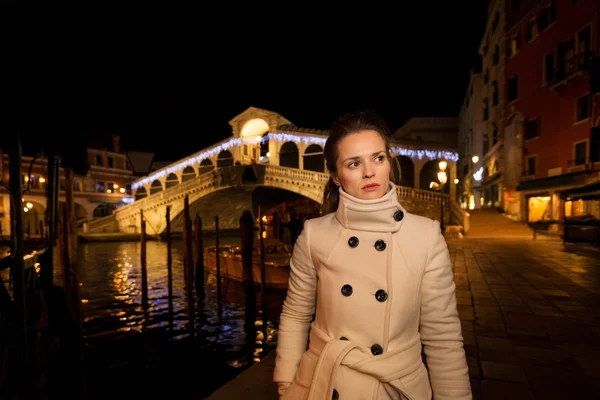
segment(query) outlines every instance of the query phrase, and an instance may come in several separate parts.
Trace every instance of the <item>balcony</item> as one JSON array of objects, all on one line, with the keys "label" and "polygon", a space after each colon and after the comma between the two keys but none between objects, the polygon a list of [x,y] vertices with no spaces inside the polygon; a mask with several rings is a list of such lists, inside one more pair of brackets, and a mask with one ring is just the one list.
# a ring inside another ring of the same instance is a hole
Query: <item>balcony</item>
[{"label": "balcony", "polygon": [[555,69],[553,76],[547,81],[551,90],[555,93],[559,94],[583,76],[589,74],[591,52],[579,52],[581,53],[570,55],[565,55],[564,61],[561,64],[560,61]]}]

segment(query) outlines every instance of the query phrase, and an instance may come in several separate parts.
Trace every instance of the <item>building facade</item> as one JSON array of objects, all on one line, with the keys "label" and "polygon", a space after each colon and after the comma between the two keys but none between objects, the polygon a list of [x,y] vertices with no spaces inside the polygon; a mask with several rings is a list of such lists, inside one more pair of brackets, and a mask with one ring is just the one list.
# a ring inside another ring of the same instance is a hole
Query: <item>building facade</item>
[{"label": "building facade", "polygon": [[560,220],[567,216],[589,214],[599,217],[600,211],[598,200],[561,200],[561,192],[598,181],[600,166],[598,159],[599,146],[597,130],[592,129],[597,125],[597,99],[591,89],[591,68],[593,57],[597,52],[598,0],[531,0],[527,1],[510,1],[507,5],[507,49],[506,72],[507,82],[505,107],[506,119],[506,129],[522,144],[521,167],[518,191],[520,220],[527,222],[542,220]]},{"label": "building facade", "polygon": [[468,87],[458,117],[458,147],[459,159],[457,169],[459,181],[457,185],[457,198],[463,209],[473,209],[481,207],[483,203],[481,184],[483,169],[480,162],[483,144],[483,133],[486,127],[481,110],[483,90],[483,77],[480,60],[470,71]]},{"label": "building facade", "polygon": [[[95,220],[111,214],[115,208],[133,202],[131,184],[138,177],[134,176],[128,162],[126,155],[119,151],[118,145],[112,149],[98,149],[90,148],[86,149],[87,157],[87,171],[85,175],[75,174],[73,181],[73,192],[75,213],[79,226],[83,229]],[[46,231],[46,224],[48,164],[48,159],[44,157],[35,158],[28,156],[22,156],[21,162],[23,195],[23,217],[25,237],[32,237],[44,235]],[[7,186],[0,185],[0,236],[6,237],[10,236],[10,219],[11,209],[9,191],[9,154],[3,154],[3,181]],[[66,171],[63,167],[59,169],[59,201],[65,202],[65,193]]]},{"label": "building facade", "polygon": [[499,208],[508,213],[513,209],[506,201],[516,189],[517,183],[505,180],[506,176],[511,174],[510,169],[516,167],[507,161],[507,149],[505,145],[505,109],[504,105],[506,90],[505,86],[506,80],[505,68],[506,46],[506,25],[505,0],[492,0],[489,6],[487,23],[479,50],[482,60],[482,87],[481,116],[482,120],[481,149],[481,154],[474,154],[480,158],[475,168],[476,172],[481,170],[479,182],[481,193],[479,206]]}]

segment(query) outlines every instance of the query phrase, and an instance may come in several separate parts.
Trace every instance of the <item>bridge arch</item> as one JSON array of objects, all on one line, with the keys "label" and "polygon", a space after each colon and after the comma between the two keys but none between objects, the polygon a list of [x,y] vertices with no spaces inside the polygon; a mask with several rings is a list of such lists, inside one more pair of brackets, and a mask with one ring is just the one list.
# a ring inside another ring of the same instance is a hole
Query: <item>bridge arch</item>
[{"label": "bridge arch", "polygon": [[161,181],[157,179],[153,181],[150,187],[150,193],[151,195],[162,191],[163,189],[163,185]]},{"label": "bridge arch", "polygon": [[279,165],[283,167],[294,168],[299,168],[299,155],[298,146],[293,142],[290,141],[283,143],[279,151]]},{"label": "bridge arch", "polygon": [[213,163],[210,159],[206,158],[201,161],[199,169],[199,175],[212,171],[215,167]]},{"label": "bridge arch", "polygon": [[182,172],[182,182],[185,182],[189,180],[194,178],[196,175],[196,170],[191,166],[189,165],[185,167],[185,168]]},{"label": "bridge arch", "polygon": [[319,172],[324,172],[325,168],[324,151],[322,147],[316,144],[311,144],[305,149],[303,157],[303,164],[304,170],[314,171]]},{"label": "bridge arch", "polygon": [[223,167],[232,166],[234,165],[234,161],[233,154],[228,150],[222,150],[219,154],[217,158],[217,167]]},{"label": "bridge arch", "polygon": [[165,181],[165,188],[168,188],[176,185],[179,184],[179,179],[175,173],[170,173],[167,177]]}]

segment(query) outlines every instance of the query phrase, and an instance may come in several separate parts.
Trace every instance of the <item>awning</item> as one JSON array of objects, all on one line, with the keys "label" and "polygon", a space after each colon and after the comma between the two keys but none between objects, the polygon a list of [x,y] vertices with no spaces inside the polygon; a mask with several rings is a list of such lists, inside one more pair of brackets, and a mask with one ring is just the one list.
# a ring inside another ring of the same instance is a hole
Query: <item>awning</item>
[{"label": "awning", "polygon": [[533,190],[558,189],[562,187],[583,185],[585,182],[585,175],[580,172],[576,173],[559,175],[540,179],[521,181],[517,188],[517,191],[529,191]]},{"label": "awning", "polygon": [[560,193],[560,197],[564,199],[576,200],[579,199],[600,199],[600,182],[596,182],[576,188],[563,191]]}]

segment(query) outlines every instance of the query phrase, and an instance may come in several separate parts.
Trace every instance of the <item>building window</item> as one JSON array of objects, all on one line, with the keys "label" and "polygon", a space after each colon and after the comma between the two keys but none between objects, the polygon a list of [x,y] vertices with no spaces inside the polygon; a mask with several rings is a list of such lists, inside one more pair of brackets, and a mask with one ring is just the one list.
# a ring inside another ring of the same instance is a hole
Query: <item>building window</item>
[{"label": "building window", "polygon": [[576,116],[575,120],[576,122],[584,120],[590,117],[590,94],[584,96],[577,99],[576,104]]},{"label": "building window", "polygon": [[577,37],[577,51],[580,57],[579,61],[580,65],[587,65],[588,60],[587,59],[590,53],[591,37],[591,30],[589,26],[578,32]]},{"label": "building window", "polygon": [[554,52],[545,55],[544,60],[544,82],[549,82],[553,80],[554,79],[555,65],[555,56]]},{"label": "building window", "polygon": [[494,32],[497,30],[500,20],[499,22],[500,17],[498,12],[496,12],[494,20],[492,24],[492,32]]},{"label": "building window", "polygon": [[243,146],[243,155],[246,156],[248,155],[248,147],[245,143]]},{"label": "building window", "polygon": [[509,55],[511,56],[516,54],[520,49],[520,32],[516,32],[511,38],[509,44]]},{"label": "building window", "polygon": [[527,160],[527,168],[526,175],[531,176],[535,176],[536,174],[536,156],[529,156]]},{"label": "building window", "polygon": [[115,161],[114,157],[108,157],[108,168],[115,168]]},{"label": "building window", "polygon": [[542,32],[550,26],[556,19],[556,8],[555,1],[552,1],[550,6],[546,8],[540,12],[537,18],[537,23],[539,32]]},{"label": "building window", "polygon": [[486,121],[487,121],[489,117],[488,100],[486,99],[483,100],[484,105],[483,112],[483,120]]},{"label": "building window", "polygon": [[97,156],[96,154],[96,165],[99,166],[103,167],[104,165],[104,161],[102,155],[98,154]]},{"label": "building window", "polygon": [[129,195],[133,194],[132,193],[132,188],[131,184],[126,184],[126,193]]},{"label": "building window", "polygon": [[493,106],[497,106],[499,102],[499,96],[498,83],[497,81],[493,81],[492,85],[493,93],[493,102],[492,100]]},{"label": "building window", "polygon": [[535,118],[530,120],[526,121],[525,126],[525,140],[533,139],[534,138],[540,136],[540,122],[539,118]]},{"label": "building window", "polygon": [[513,76],[515,77],[509,79],[508,84],[508,102],[510,102],[518,99],[518,75]]},{"label": "building window", "polygon": [[101,193],[105,192],[105,185],[104,181],[97,181],[96,184],[96,192],[100,192]]},{"label": "building window", "polygon": [[538,34],[538,24],[537,20],[532,20],[527,23],[526,30],[526,42],[529,42],[533,40]]},{"label": "building window", "polygon": [[575,144],[574,149],[574,158],[575,164],[576,166],[581,165],[585,165],[587,160],[587,140]]}]

